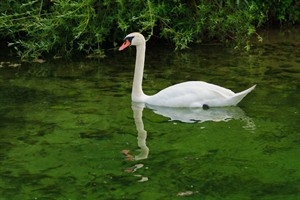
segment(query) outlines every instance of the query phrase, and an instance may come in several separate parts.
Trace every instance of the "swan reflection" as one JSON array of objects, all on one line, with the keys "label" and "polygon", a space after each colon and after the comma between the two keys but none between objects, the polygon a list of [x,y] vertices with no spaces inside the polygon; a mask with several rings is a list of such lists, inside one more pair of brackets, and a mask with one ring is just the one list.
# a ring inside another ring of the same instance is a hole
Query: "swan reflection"
[{"label": "swan reflection", "polygon": [[224,121],[228,121],[232,119],[239,119],[247,122],[249,126],[253,126],[254,125],[251,118],[247,117],[244,111],[240,108],[236,106],[232,107],[213,107],[208,109],[198,108],[177,108],[163,107],[153,106],[147,105],[148,108],[152,109],[154,113],[161,115],[168,118],[172,121],[178,121],[186,123],[202,122],[211,121],[217,122]]},{"label": "swan reflection", "polygon": [[148,158],[149,150],[146,144],[147,132],[144,128],[144,125],[142,117],[143,115],[143,109],[146,107],[152,109],[154,113],[168,118],[172,121],[178,121],[186,123],[194,123],[196,122],[201,123],[209,121],[217,122],[224,121],[228,121],[232,119],[237,119],[245,122],[244,128],[247,130],[255,130],[255,125],[251,118],[247,116],[243,110],[237,106],[233,107],[222,107],[210,108],[206,110],[199,108],[175,108],[154,106],[146,105],[143,103],[138,103],[132,102],[133,115],[136,127],[138,134],[137,141],[138,139],[138,145],[141,149],[141,153],[133,158],[136,160],[140,160]]}]

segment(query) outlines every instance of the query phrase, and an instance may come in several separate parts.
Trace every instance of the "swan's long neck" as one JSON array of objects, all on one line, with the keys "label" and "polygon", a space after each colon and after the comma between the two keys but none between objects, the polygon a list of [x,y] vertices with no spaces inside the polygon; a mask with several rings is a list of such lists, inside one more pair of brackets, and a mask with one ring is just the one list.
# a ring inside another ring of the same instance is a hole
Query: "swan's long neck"
[{"label": "swan's long neck", "polygon": [[146,96],[143,91],[142,89],[142,85],[144,68],[145,57],[145,53],[146,47],[144,42],[143,44],[139,45],[136,46],[136,59],[134,77],[133,81],[132,94],[132,101],[137,102],[144,102],[144,100]]}]

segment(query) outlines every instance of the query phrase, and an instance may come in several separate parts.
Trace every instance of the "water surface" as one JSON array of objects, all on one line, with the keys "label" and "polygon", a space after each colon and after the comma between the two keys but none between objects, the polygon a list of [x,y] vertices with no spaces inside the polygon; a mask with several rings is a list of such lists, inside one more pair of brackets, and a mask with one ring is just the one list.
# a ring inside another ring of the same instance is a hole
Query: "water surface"
[{"label": "water surface", "polygon": [[190,80],[202,80],[223,86],[237,92],[257,84],[257,88],[252,92],[235,108],[193,109],[174,109],[146,108],[142,105],[131,103],[130,98],[135,49],[122,52],[108,52],[106,59],[96,60],[79,59],[74,61],[53,60],[41,64],[37,63],[14,65],[18,61],[3,59],[0,70],[0,145],[0,199],[131,199],[254,199],[300,199],[300,193],[300,122],[299,118],[300,58],[300,42],[299,35],[288,32],[275,32],[269,31],[263,44],[257,45],[248,53],[218,46],[209,45],[197,47],[181,52],[175,52],[168,46],[159,47],[151,45],[147,48],[144,82],[144,93],[152,94],[172,84]]}]

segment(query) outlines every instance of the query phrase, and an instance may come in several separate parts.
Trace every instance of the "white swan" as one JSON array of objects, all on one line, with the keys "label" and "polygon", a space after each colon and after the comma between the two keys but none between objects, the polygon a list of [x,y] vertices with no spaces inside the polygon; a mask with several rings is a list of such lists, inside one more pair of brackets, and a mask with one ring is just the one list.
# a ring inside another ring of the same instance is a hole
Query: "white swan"
[{"label": "white swan", "polygon": [[238,93],[234,93],[234,92],[228,89],[212,84],[201,81],[190,81],[177,84],[166,88],[162,90],[156,94],[151,96],[145,95],[142,89],[143,76],[145,56],[146,44],[144,36],[139,33],[135,32],[131,33],[124,38],[124,42],[119,49],[119,51],[123,50],[129,46],[136,46],[136,57],[134,77],[133,82],[132,93],[131,97],[133,102],[140,102],[145,103],[151,105],[167,107],[201,107],[206,108],[213,107],[230,106],[234,106],[238,104],[245,96],[255,88],[255,85],[248,89]]}]

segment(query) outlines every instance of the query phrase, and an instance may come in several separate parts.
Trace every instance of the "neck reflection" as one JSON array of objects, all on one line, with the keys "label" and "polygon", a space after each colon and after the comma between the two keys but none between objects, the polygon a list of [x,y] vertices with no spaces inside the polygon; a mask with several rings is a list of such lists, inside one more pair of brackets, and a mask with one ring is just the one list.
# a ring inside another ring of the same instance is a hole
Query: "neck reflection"
[{"label": "neck reflection", "polygon": [[132,102],[132,105],[133,115],[136,127],[138,134],[137,141],[138,139],[138,146],[140,147],[141,151],[141,153],[137,155],[136,155],[134,159],[137,160],[148,159],[149,149],[146,144],[147,132],[148,131],[144,130],[144,125],[142,117],[143,115],[143,110],[145,106],[144,103],[138,103]]}]

